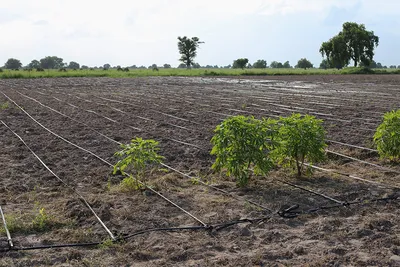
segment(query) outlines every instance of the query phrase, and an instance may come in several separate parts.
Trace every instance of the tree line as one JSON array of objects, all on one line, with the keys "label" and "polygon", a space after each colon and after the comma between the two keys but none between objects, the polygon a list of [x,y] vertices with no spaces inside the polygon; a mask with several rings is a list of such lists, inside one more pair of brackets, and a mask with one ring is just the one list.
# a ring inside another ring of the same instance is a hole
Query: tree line
[{"label": "tree line", "polygon": [[[340,69],[346,67],[352,62],[356,68],[358,66],[364,67],[377,68],[388,68],[388,67],[374,61],[374,51],[379,43],[379,37],[375,35],[373,31],[368,31],[363,24],[359,24],[352,22],[347,22],[342,25],[342,30],[327,41],[322,43],[319,51],[323,58],[319,68],[323,69],[334,68]],[[259,69],[268,68],[293,68],[288,61],[284,62],[272,61],[268,67],[266,60],[260,59],[251,64],[247,58],[239,58],[233,61],[233,63],[226,66],[211,65],[201,66],[195,60],[200,45],[205,43],[197,37],[190,38],[186,36],[180,37],[179,35],[177,44],[181,63],[178,68],[243,68],[255,68]],[[89,67],[73,61],[66,63],[63,59],[56,56],[48,56],[39,60],[33,60],[23,68],[40,70],[47,69],[88,69]],[[119,70],[140,69],[150,69],[157,70],[160,68],[173,68],[169,63],[158,67],[156,63],[147,67],[134,65],[123,68],[120,65],[112,67],[107,63],[102,66],[92,68],[97,69],[101,68],[105,70],[112,68]],[[5,63],[4,68],[9,69],[18,69],[22,68],[22,64],[19,59],[11,58]],[[294,68],[315,68],[307,58],[300,58]],[[391,65],[389,68],[400,68],[400,66]]]}]

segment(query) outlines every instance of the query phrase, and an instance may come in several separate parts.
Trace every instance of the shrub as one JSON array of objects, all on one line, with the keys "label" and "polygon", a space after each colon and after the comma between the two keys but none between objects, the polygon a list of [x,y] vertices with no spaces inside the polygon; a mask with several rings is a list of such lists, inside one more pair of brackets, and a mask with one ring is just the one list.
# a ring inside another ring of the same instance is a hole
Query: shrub
[{"label": "shrub", "polygon": [[[146,170],[150,167],[154,167],[154,165],[161,163],[164,158],[156,153],[159,151],[158,142],[151,140],[144,140],[141,138],[135,138],[137,139],[132,139],[130,144],[123,144],[120,146],[124,149],[115,153],[115,155],[122,158],[114,165],[114,169],[113,173],[115,174],[119,171],[126,177],[120,184],[126,189],[140,189],[141,187],[138,182],[138,180],[143,180],[144,185],[146,186],[145,175]],[[134,172],[136,177],[136,180],[132,175],[125,172],[126,168]]]},{"label": "shrub", "polygon": [[395,111],[388,112],[384,114],[383,121],[378,127],[374,136],[374,142],[377,146],[378,153],[382,159],[386,158],[390,160],[400,160],[400,109]]},{"label": "shrub", "polygon": [[244,186],[248,184],[250,173],[250,168],[253,167],[255,174],[267,174],[273,165],[268,155],[271,147],[270,137],[272,134],[269,124],[273,124],[272,120],[268,120],[264,123],[252,117],[236,116],[225,120],[214,129],[215,134],[211,140],[213,146],[211,154],[216,156],[215,162],[212,166],[213,170],[220,171],[225,168],[227,176],[234,176],[237,180],[238,186]]},{"label": "shrub", "polygon": [[298,176],[302,176],[304,163],[306,161],[311,164],[322,161],[325,157],[325,150],[326,145],[325,140],[325,132],[322,125],[322,120],[319,120],[312,116],[307,115],[303,116],[299,114],[293,114],[292,116],[279,119],[279,126],[274,137],[274,142],[276,145],[271,153],[271,157],[279,164],[296,168]]},{"label": "shrub", "polygon": [[35,69],[37,70],[35,71],[39,72],[43,72],[45,70],[43,68],[39,67]]}]

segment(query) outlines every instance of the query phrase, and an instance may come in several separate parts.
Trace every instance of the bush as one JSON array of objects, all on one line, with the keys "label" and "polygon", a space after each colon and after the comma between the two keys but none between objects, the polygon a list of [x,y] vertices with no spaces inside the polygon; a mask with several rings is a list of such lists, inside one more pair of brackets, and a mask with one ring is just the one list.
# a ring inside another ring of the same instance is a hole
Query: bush
[{"label": "bush", "polygon": [[311,164],[322,161],[325,157],[325,147],[327,146],[325,142],[325,132],[322,125],[322,120],[319,120],[312,116],[307,115],[303,116],[299,114],[293,114],[292,116],[279,119],[279,126],[274,137],[275,148],[271,153],[271,157],[279,164],[296,168],[298,176],[302,176],[304,163],[306,161]]},{"label": "bush", "polygon": [[211,154],[217,156],[212,168],[217,171],[226,170],[226,176],[234,176],[237,180],[238,186],[244,186],[248,184],[250,173],[250,168],[253,167],[255,174],[267,174],[273,165],[268,155],[272,145],[270,141],[272,133],[271,129],[269,125],[273,124],[272,120],[266,120],[263,122],[252,117],[237,116],[226,119],[214,129],[215,134],[211,140],[213,146]]},{"label": "bush", "polygon": [[388,112],[384,114],[383,121],[378,127],[374,136],[374,142],[377,146],[378,153],[382,159],[386,158],[393,161],[400,159],[400,109],[395,111]]},{"label": "bush", "polygon": [[[124,149],[115,153],[115,155],[123,158],[115,164],[113,173],[115,174],[120,171],[126,178],[122,181],[121,185],[126,189],[140,189],[141,187],[137,181],[145,178],[145,173],[148,168],[154,165],[161,163],[164,158],[156,153],[159,151],[158,142],[151,140],[144,140],[141,138],[132,139],[130,144],[123,144],[120,146]],[[127,168],[134,172],[135,172],[136,180],[132,175],[125,172]],[[147,181],[143,180],[144,185],[146,186],[146,182]]]}]

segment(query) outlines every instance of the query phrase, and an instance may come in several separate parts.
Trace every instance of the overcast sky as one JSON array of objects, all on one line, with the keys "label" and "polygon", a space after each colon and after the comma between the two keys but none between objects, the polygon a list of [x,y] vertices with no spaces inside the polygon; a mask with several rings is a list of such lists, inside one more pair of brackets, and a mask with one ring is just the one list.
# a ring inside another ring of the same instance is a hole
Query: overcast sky
[{"label": "overcast sky", "polygon": [[196,36],[206,43],[201,45],[196,61],[202,65],[229,65],[235,58],[247,57],[252,63],[258,59],[266,59],[268,64],[272,61],[289,61],[294,66],[299,58],[306,57],[318,67],[322,59],[318,51],[321,43],[339,32],[343,23],[348,21],[366,24],[367,30],[372,30],[381,38],[374,59],[384,65],[400,65],[400,0],[249,0],[245,1],[229,0],[107,0],[18,0],[12,1],[0,0],[0,65],[4,64],[9,57],[18,58],[25,65],[34,59],[38,59],[48,56],[57,56],[63,58],[65,62],[76,61],[81,64],[97,66],[107,63],[113,65],[130,66],[134,64],[148,66],[154,63],[161,65],[167,62],[173,66],[178,66],[177,36]]}]

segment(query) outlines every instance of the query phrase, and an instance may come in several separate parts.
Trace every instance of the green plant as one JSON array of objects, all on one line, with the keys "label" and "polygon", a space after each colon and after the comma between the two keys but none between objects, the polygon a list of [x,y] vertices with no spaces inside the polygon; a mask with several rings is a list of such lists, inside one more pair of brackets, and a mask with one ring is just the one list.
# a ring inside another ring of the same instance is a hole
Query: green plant
[{"label": "green plant", "polygon": [[[137,139],[132,139],[130,144],[121,144],[122,150],[115,153],[115,155],[122,158],[114,165],[114,169],[113,173],[115,174],[119,171],[126,177],[121,183],[122,186],[127,189],[138,189],[142,188],[138,181],[138,180],[142,180],[145,187],[146,187],[145,172],[151,167],[157,164],[160,164],[164,158],[156,153],[159,151],[158,142],[151,140],[144,140],[141,138],[135,138]],[[136,178],[134,178],[132,174],[129,174],[124,171],[128,168],[135,173]]]},{"label": "green plant", "polygon": [[302,176],[304,163],[306,161],[311,164],[313,163],[322,161],[325,157],[325,147],[327,146],[325,142],[325,132],[322,124],[322,120],[319,120],[312,116],[307,115],[303,116],[299,114],[294,114],[289,117],[281,117],[279,120],[279,126],[274,137],[274,140],[276,145],[274,149],[271,153],[271,157],[279,164],[283,164],[285,166],[291,166],[296,168],[298,176]]},{"label": "green plant", "polygon": [[39,208],[38,210],[38,214],[33,218],[32,223],[32,229],[36,230],[37,231],[43,231],[47,229],[51,223],[52,220],[50,215],[48,215],[44,208]]},{"label": "green plant", "polygon": [[270,125],[252,117],[238,116],[234,116],[225,120],[214,129],[215,134],[211,140],[213,146],[211,154],[216,156],[215,162],[212,166],[213,170],[220,171],[226,168],[226,175],[235,177],[239,186],[247,186],[250,175],[250,168],[253,167],[256,175],[261,174],[266,175],[272,167],[273,164],[268,155],[272,144],[269,140],[272,134],[271,129],[266,126]]},{"label": "green plant", "polygon": [[378,153],[382,159],[386,158],[393,161],[400,159],[400,109],[396,111],[395,110],[388,112],[384,114],[383,121],[378,127],[374,136],[374,142],[377,146]]},{"label": "green plant", "polygon": [[0,109],[3,110],[8,109],[10,107],[10,103],[7,101],[5,102],[0,105]]}]

